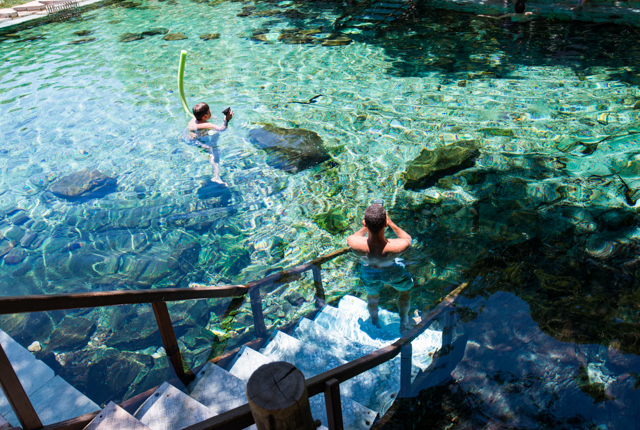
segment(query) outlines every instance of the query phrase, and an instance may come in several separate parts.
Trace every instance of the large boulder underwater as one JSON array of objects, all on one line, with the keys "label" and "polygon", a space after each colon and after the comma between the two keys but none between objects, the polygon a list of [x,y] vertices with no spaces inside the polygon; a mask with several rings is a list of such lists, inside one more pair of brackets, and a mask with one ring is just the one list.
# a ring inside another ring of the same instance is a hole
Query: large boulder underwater
[{"label": "large boulder underwater", "polygon": [[117,183],[116,179],[108,176],[96,169],[84,169],[61,178],[51,185],[50,191],[58,197],[74,201],[102,197],[110,193],[115,191]]},{"label": "large boulder underwater", "polygon": [[405,189],[412,190],[418,190],[428,188],[436,184],[439,179],[452,175],[466,169],[474,166],[479,153],[477,141],[473,140],[466,141],[458,141],[449,145],[441,147],[431,150],[424,148],[416,158],[408,164],[405,174]]},{"label": "large boulder underwater", "polygon": [[270,125],[266,125],[249,131],[248,138],[250,142],[266,151],[268,155],[268,165],[289,173],[296,173],[324,162],[331,158],[320,137],[317,133],[303,129],[289,129],[277,127]]}]

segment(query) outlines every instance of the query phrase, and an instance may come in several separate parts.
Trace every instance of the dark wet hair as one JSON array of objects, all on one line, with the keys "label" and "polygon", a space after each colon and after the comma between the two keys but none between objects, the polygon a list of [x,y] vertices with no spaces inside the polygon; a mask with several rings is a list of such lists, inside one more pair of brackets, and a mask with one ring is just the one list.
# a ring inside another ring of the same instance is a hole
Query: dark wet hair
[{"label": "dark wet hair", "polygon": [[524,12],[526,8],[526,4],[524,0],[518,0],[516,3],[514,8],[516,13],[524,13]]},{"label": "dark wet hair", "polygon": [[386,226],[386,221],[387,217],[386,212],[382,204],[372,204],[365,210],[365,214],[364,218],[366,226],[371,232],[376,233],[378,232]]},{"label": "dark wet hair", "polygon": [[209,106],[205,103],[197,103],[193,108],[193,113],[196,119],[196,120],[200,121],[206,114],[210,112],[210,110]]}]

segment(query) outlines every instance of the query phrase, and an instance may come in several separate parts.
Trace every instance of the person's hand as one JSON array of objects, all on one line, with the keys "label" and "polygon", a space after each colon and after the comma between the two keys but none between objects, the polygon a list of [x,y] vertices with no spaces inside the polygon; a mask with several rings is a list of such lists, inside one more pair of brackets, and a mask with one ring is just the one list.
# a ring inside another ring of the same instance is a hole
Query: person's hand
[{"label": "person's hand", "polygon": [[389,217],[387,213],[386,222],[388,226],[392,226],[393,224],[393,223]]},{"label": "person's hand", "polygon": [[230,110],[225,116],[225,120],[227,123],[232,119],[234,112],[233,114],[233,110]]}]

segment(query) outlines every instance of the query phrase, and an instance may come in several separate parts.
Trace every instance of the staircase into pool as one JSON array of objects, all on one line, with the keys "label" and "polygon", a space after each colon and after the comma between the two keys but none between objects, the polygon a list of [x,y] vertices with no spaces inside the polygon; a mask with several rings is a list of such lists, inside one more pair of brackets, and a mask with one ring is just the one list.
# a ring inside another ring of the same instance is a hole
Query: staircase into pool
[{"label": "staircase into pool", "polygon": [[[161,430],[179,430],[246,404],[246,383],[253,372],[262,365],[274,361],[286,361],[298,367],[307,379],[346,363],[392,343],[400,337],[399,315],[380,309],[380,328],[370,325],[366,302],[352,296],[345,296],[336,307],[326,306],[312,319],[302,318],[289,335],[276,330],[259,351],[244,346],[227,366],[221,367],[209,362],[198,373],[185,392],[165,382],[132,415],[110,402],[85,429],[89,430],[123,428]],[[339,385],[345,429],[364,430],[371,428],[377,416],[384,414],[394,401],[400,389],[400,355]],[[413,341],[412,376],[428,366],[434,353],[441,347],[442,337],[439,331],[427,330]],[[313,417],[320,420],[323,426],[327,426],[327,415],[324,396],[314,396],[309,399]]]}]

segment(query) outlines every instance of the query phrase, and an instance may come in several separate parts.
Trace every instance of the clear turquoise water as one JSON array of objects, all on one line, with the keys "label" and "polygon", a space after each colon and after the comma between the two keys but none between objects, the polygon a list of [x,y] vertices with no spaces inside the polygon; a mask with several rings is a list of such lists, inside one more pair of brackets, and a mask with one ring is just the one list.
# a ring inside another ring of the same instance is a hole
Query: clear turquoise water
[{"label": "clear turquoise water", "polygon": [[[374,198],[384,198],[392,218],[415,238],[408,265],[417,283],[412,310],[432,304],[453,285],[474,278],[470,295],[507,290],[544,311],[531,311],[540,329],[567,345],[588,343],[618,349],[635,357],[638,317],[634,262],[638,233],[634,202],[640,178],[637,150],[640,113],[632,107],[639,97],[637,28],[539,20],[519,27],[467,15],[427,10],[419,19],[380,33],[351,27],[344,31],[354,41],[347,46],[329,47],[318,44],[287,44],[277,38],[283,29],[322,29],[311,37],[320,40],[330,35],[330,24],[344,9],[334,4],[256,3],[258,10],[300,10],[306,18],[236,16],[248,3],[147,2],[132,8],[106,3],[84,14],[83,20],[43,25],[2,35],[0,46],[1,163],[0,208],[3,249],[13,245],[27,258],[16,264],[0,264],[0,294],[9,295],[175,286],[187,286],[189,282],[218,284],[254,281],[273,267],[288,267],[343,246],[350,230],[358,227],[364,208]],[[177,96],[176,76],[179,51],[188,50],[185,90],[189,105],[205,100],[215,114],[230,104],[236,113],[231,128],[220,136],[221,176],[231,186],[230,202],[197,191],[211,179],[206,156],[180,139],[187,120]],[[248,131],[264,123],[316,131],[332,154],[332,162],[292,175],[268,166],[266,154],[247,140]],[[480,141],[481,155],[473,169],[418,192],[403,189],[405,166],[422,151],[469,138]],[[101,345],[152,354],[159,343],[137,348],[110,340],[115,326],[127,331],[127,322],[154,324],[152,315],[140,307],[72,313],[98,322],[90,344],[75,352],[59,351],[49,361],[86,363]],[[48,192],[51,181],[89,167],[117,178],[117,191],[102,198],[79,203],[62,200]],[[326,266],[325,282],[329,298],[360,291],[355,261],[345,258]],[[588,282],[590,272],[580,270],[594,261],[609,267],[625,281],[603,282],[586,314],[561,314],[567,303],[584,307],[590,287],[565,287]],[[171,311],[185,316],[184,330],[206,327],[222,337],[230,327],[221,320],[227,303],[210,303],[214,308]],[[534,250],[520,259],[531,263],[524,272],[556,280],[541,283],[498,279],[506,267],[513,271],[519,247]],[[334,235],[318,227],[315,216],[339,207],[352,228]],[[159,27],[186,34],[187,40],[165,41],[158,35],[127,43],[117,41],[120,35]],[[267,296],[270,323],[286,320],[293,309]],[[45,343],[64,315],[57,314],[28,339]],[[534,239],[572,258],[565,261],[528,245]],[[618,377],[637,374],[635,358],[615,368]],[[309,300],[313,294],[309,277],[293,284]],[[632,407],[634,388],[616,396],[617,405]],[[489,255],[504,260],[501,269],[480,270]],[[67,370],[66,377],[89,390],[90,382]],[[559,312],[572,330],[549,323]],[[15,226],[11,218],[23,210],[30,220]],[[242,334],[248,321],[239,318],[231,328]],[[194,346],[193,363],[204,360],[207,354]],[[219,40],[202,41],[200,34],[221,33]],[[395,298],[388,292],[382,302],[392,310]],[[0,329],[19,331],[11,321],[3,320]],[[595,423],[625,429],[616,419]],[[98,402],[134,392],[99,395]],[[28,246],[19,241],[30,232],[37,235]],[[267,43],[251,39],[254,32],[266,34]],[[575,362],[561,371],[578,374]],[[69,44],[84,37],[96,39],[83,44]],[[564,301],[545,289],[552,285]],[[83,30],[94,31],[86,37],[73,34]],[[496,423],[510,420],[489,414]],[[313,104],[303,103],[320,94]]]}]

